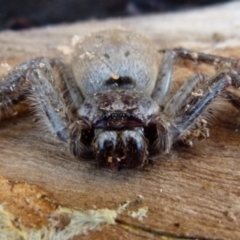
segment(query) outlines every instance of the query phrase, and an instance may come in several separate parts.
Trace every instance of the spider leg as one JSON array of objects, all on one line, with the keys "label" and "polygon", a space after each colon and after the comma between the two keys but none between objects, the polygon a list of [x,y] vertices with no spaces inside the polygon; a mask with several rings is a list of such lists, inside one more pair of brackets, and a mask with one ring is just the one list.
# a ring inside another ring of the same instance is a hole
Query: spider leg
[{"label": "spider leg", "polygon": [[204,63],[210,65],[216,66],[222,73],[225,68],[227,70],[232,69],[236,69],[234,70],[240,69],[240,62],[239,60],[215,55],[198,52],[193,51],[182,48],[178,48],[173,50],[178,58],[183,59],[190,60],[194,62],[200,63]]},{"label": "spider leg", "polygon": [[199,63],[203,63],[214,66],[219,72],[229,72],[229,70],[234,70],[239,71],[240,67],[240,61],[235,59],[208,54],[193,51],[181,48],[177,48],[179,49],[174,49],[170,51],[165,51],[163,57],[161,71],[156,82],[154,90],[152,94],[152,98],[161,106],[163,106],[171,84],[174,64],[176,59],[186,60],[190,60],[190,61]]},{"label": "spider leg", "polygon": [[84,98],[78,86],[77,85],[75,80],[71,69],[63,60],[58,58],[53,58],[55,59],[50,59],[50,63],[53,68],[57,67],[56,68],[56,69],[60,76],[61,82],[61,89],[62,89],[64,93],[63,98],[64,96],[65,100],[72,109],[72,111],[74,111],[79,108],[79,106],[83,103],[84,99]]},{"label": "spider leg", "polygon": [[0,114],[1,118],[6,115],[9,116],[13,115],[12,112],[14,106],[25,101],[26,99],[26,94],[30,89],[30,85],[26,78],[26,73],[29,68],[34,62],[34,60],[30,60],[30,61],[22,63],[22,64],[16,67],[5,77],[1,78],[0,83]]},{"label": "spider leg", "polygon": [[[199,134],[196,133],[199,129],[200,133],[206,129],[206,120],[198,118],[212,101],[219,95],[223,93],[227,95],[229,91],[225,91],[230,85],[237,89],[240,87],[240,76],[237,74],[232,74],[222,73],[206,82],[202,87],[198,93],[192,92],[191,96],[183,102],[186,102],[186,108],[181,108],[177,111],[176,111],[174,116],[172,116],[173,121],[171,122],[173,127],[172,128],[172,136],[173,142],[183,138],[188,134],[190,138],[199,137]],[[232,99],[233,105],[235,101]],[[231,101],[231,97],[229,100]],[[174,100],[177,101],[177,99]]]},{"label": "spider leg", "polygon": [[184,111],[188,106],[188,102],[189,98],[193,96],[195,92],[196,97],[198,95],[197,93],[198,91],[201,96],[201,85],[206,84],[207,80],[207,76],[202,74],[194,74],[186,81],[171,99],[167,102],[163,112],[169,118],[174,118],[177,112],[184,112]]},{"label": "spider leg", "polygon": [[152,94],[152,98],[160,105],[163,106],[165,98],[169,90],[171,83],[173,71],[174,64],[174,60],[176,56],[176,53],[173,51],[166,51],[164,54],[162,61],[162,64],[161,71],[158,77],[154,90]]},{"label": "spider leg", "polygon": [[15,68],[4,80],[0,85],[0,99],[1,111],[5,112],[8,108],[27,100],[30,106],[43,121],[44,125],[49,127],[47,128],[59,137],[63,141],[67,141],[69,133],[68,127],[70,122],[71,116],[67,109],[60,92],[56,85],[52,68],[48,60],[44,58],[38,58],[24,63]]}]

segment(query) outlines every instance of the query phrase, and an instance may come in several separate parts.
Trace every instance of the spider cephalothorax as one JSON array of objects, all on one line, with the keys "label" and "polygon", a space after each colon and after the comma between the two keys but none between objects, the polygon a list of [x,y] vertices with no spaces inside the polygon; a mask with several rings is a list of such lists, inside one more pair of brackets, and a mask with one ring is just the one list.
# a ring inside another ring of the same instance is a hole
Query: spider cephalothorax
[{"label": "spider cephalothorax", "polygon": [[[166,138],[166,142],[169,142],[167,132],[169,131],[164,132],[164,129],[168,129],[167,123],[163,121],[163,118],[159,119],[160,109],[156,102],[141,92],[134,90],[129,90],[118,89],[114,90],[109,90],[101,91],[86,99],[78,111],[78,115],[81,120],[81,127],[74,130],[77,142],[75,138],[71,138],[73,154],[79,157],[94,156],[94,151],[101,166],[112,168],[121,167],[125,167],[129,168],[143,166],[148,158],[148,152],[154,149],[156,153],[160,151],[165,151],[166,147],[162,146],[158,138]],[[91,146],[90,150],[88,146]]]},{"label": "spider cephalothorax", "polygon": [[[97,32],[85,37],[73,41],[73,47],[72,60],[69,65],[60,59],[37,58],[26,62],[18,66],[2,79],[0,87],[0,106],[1,114],[8,113],[13,106],[22,102],[27,102],[43,121],[44,125],[64,142],[70,146],[70,152],[79,159],[84,158],[97,159],[100,166],[108,168],[137,168],[146,165],[150,157],[155,154],[169,152],[173,143],[180,140],[190,145],[193,139],[208,136],[207,120],[208,114],[214,114],[214,111],[205,111],[211,102],[219,95],[227,99],[236,107],[240,107],[240,98],[227,90],[230,85],[237,89],[240,85],[239,68],[240,64],[238,60],[180,49],[175,49],[164,53],[161,64],[158,52],[152,43],[139,34],[130,31],[117,29]],[[174,62],[175,58],[210,64],[217,67],[218,73],[213,77],[197,74],[189,78],[171,99],[167,99],[169,88],[171,84]]]}]

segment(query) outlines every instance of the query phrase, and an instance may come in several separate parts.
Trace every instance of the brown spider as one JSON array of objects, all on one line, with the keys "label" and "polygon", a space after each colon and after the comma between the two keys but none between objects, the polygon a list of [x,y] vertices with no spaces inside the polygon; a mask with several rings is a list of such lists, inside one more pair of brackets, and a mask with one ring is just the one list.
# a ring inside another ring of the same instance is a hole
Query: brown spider
[{"label": "brown spider", "polygon": [[[27,102],[32,109],[42,120],[47,129],[69,145],[71,153],[78,158],[96,158],[100,166],[108,168],[137,168],[146,165],[150,156],[161,153],[168,153],[175,142],[182,140],[190,145],[193,138],[208,137],[207,118],[210,112],[204,111],[213,100],[220,94],[226,98],[236,107],[240,108],[240,98],[225,90],[230,86],[240,88],[239,61],[233,59],[180,49],[164,52],[161,68],[159,63],[160,55],[152,43],[139,34],[124,30],[108,30],[95,33],[75,42],[74,49],[70,66],[60,59],[39,58],[27,61],[16,67],[0,82],[0,111],[4,114],[17,104]],[[175,58],[210,64],[219,68],[220,72],[213,77],[197,74],[189,78],[175,95],[167,102],[166,98],[171,84],[174,62]]]}]

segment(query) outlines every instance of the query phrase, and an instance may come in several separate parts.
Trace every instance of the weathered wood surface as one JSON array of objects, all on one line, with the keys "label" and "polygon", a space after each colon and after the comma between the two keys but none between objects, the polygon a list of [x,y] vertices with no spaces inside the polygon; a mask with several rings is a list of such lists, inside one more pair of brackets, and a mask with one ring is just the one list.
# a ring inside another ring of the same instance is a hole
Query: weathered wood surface
[{"label": "weathered wood surface", "polygon": [[[71,157],[62,143],[47,135],[35,127],[33,121],[26,116],[0,122],[0,174],[12,182],[7,184],[5,179],[1,179],[0,199],[15,216],[24,218],[24,214],[29,214],[27,204],[22,203],[22,199],[30,198],[30,194],[26,189],[31,185],[35,185],[46,191],[47,196],[55,201],[55,203],[77,209],[98,209],[102,208],[117,209],[119,205],[129,200],[133,202],[129,209],[136,211],[141,207],[148,207],[147,217],[140,221],[127,215],[128,210],[118,216],[116,225],[103,226],[102,230],[90,232],[78,239],[159,239],[163,237],[187,239],[197,238],[202,239],[240,239],[240,136],[238,128],[240,122],[239,113],[234,110],[226,110],[228,114],[227,124],[218,124],[211,130],[211,138],[204,141],[196,142],[193,148],[174,148],[170,155],[156,161],[153,166],[143,171],[124,170],[119,172],[96,168],[93,162],[80,162]],[[123,26],[141,32],[152,40],[159,49],[166,49],[180,46],[192,49],[221,54],[227,56],[240,57],[240,2],[234,2],[226,5],[187,12],[120,19],[114,19],[100,22],[96,21],[57,26],[51,26],[40,29],[34,29],[22,32],[0,32],[0,74],[4,75],[7,71],[6,63],[13,66],[22,61],[39,56],[56,56],[69,57],[64,51],[74,34],[84,35],[96,30]],[[182,73],[175,77],[177,83],[185,79]],[[139,203],[134,202],[139,194],[145,198]],[[28,183],[18,185],[15,181]],[[40,190],[31,190],[37,194]]]}]

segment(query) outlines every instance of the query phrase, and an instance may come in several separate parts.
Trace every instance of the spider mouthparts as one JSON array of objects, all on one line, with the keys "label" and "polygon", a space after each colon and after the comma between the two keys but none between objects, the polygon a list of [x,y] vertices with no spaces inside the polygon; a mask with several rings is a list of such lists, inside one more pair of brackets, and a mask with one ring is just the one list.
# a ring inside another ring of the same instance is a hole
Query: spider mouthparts
[{"label": "spider mouthparts", "polygon": [[100,132],[98,136],[97,136],[93,145],[95,149],[96,154],[96,158],[100,166],[110,169],[117,169],[119,170],[125,168],[141,168],[146,162],[148,156],[147,143],[142,135],[140,131],[132,130],[127,130],[122,132],[117,133],[116,131],[104,131]]}]

